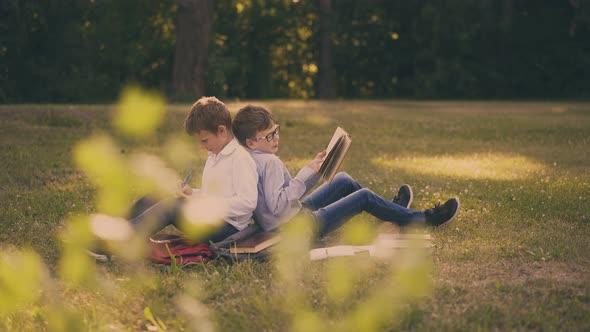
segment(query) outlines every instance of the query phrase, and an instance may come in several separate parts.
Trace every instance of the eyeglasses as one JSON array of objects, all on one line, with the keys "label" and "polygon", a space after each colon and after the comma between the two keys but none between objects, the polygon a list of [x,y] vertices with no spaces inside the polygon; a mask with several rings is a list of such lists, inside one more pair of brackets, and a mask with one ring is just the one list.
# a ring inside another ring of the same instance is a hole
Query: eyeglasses
[{"label": "eyeglasses", "polygon": [[279,135],[280,131],[280,125],[277,125],[275,129],[270,133],[265,136],[254,139],[257,140],[265,139],[267,142],[271,142],[275,137],[275,136]]}]

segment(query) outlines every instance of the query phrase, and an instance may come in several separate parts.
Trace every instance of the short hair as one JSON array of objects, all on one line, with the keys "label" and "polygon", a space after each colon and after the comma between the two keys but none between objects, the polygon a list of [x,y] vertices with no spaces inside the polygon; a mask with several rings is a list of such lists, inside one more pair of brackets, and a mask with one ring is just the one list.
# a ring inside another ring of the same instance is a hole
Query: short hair
[{"label": "short hair", "polygon": [[203,130],[209,131],[216,134],[218,130],[218,126],[223,125],[231,132],[231,115],[226,105],[215,97],[202,97],[193,104],[189,113],[184,120],[184,128],[188,135],[192,135]]},{"label": "short hair", "polygon": [[265,108],[261,106],[247,105],[238,111],[233,120],[233,132],[236,138],[244,145],[246,145],[246,138],[254,138],[257,132],[267,129],[271,126],[271,123],[275,120],[271,112]]}]

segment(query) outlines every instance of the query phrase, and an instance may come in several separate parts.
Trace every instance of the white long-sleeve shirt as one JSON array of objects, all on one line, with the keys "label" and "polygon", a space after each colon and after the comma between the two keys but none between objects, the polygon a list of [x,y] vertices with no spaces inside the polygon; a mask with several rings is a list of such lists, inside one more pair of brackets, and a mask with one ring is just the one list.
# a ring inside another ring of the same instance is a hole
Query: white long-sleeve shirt
[{"label": "white long-sleeve shirt", "polygon": [[209,152],[208,158],[203,169],[201,191],[202,193],[224,198],[226,202],[227,206],[225,221],[240,230],[246,227],[251,221],[254,210],[257,204],[257,181],[258,177],[255,163],[248,151],[238,143],[234,137],[217,155]]},{"label": "white long-sleeve shirt", "polygon": [[255,219],[262,228],[266,231],[274,229],[291,219],[301,208],[300,198],[317,183],[318,179],[317,173],[308,166],[303,167],[293,179],[283,162],[274,154],[261,152],[256,150],[249,150],[256,164],[258,175],[258,203],[254,212]]}]

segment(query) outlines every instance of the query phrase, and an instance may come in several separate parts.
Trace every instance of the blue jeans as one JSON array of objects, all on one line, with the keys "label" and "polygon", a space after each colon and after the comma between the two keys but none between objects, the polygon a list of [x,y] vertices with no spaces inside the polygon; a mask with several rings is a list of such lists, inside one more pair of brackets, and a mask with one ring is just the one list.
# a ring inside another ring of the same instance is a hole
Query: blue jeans
[{"label": "blue jeans", "polygon": [[[146,197],[142,197],[133,204],[129,218],[132,225],[136,228],[143,230],[151,235],[158,232],[168,225],[173,225],[178,228],[179,217],[184,198],[172,198],[157,202]],[[214,242],[218,242],[238,232],[238,229],[225,222],[219,229],[202,241],[203,243]]]},{"label": "blue jeans", "polygon": [[421,222],[425,222],[425,217],[424,212],[409,209],[396,204],[389,200],[385,199],[368,189],[363,187],[345,172],[339,172],[330,183],[325,183],[303,200],[302,204],[304,208],[311,210],[318,224],[318,232],[320,237],[336,229],[354,216],[364,211],[382,220],[398,224],[404,226],[414,221]]}]

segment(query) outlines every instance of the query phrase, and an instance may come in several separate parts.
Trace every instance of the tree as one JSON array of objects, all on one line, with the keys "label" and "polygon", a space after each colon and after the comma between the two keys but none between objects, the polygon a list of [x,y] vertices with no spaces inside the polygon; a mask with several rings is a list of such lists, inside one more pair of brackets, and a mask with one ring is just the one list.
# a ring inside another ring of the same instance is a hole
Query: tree
[{"label": "tree", "polygon": [[588,8],[590,7],[590,0],[569,0],[570,5],[574,8],[574,15],[571,21],[570,26],[569,33],[571,37],[575,36],[579,25],[586,24],[590,24],[590,17]]},{"label": "tree", "polygon": [[333,76],[332,40],[332,17],[331,0],[319,0],[319,55],[318,78],[318,99],[331,98],[335,97],[334,81]]},{"label": "tree", "polygon": [[481,0],[480,4],[483,16],[483,21],[485,28],[493,30],[499,27],[502,32],[509,33],[512,28],[514,7],[513,0]]},{"label": "tree", "polygon": [[173,76],[173,93],[178,97],[183,97],[198,98],[205,94],[205,80],[207,71],[209,46],[211,37],[211,24],[213,12],[213,2],[210,0],[177,0],[176,39],[175,54]]}]

